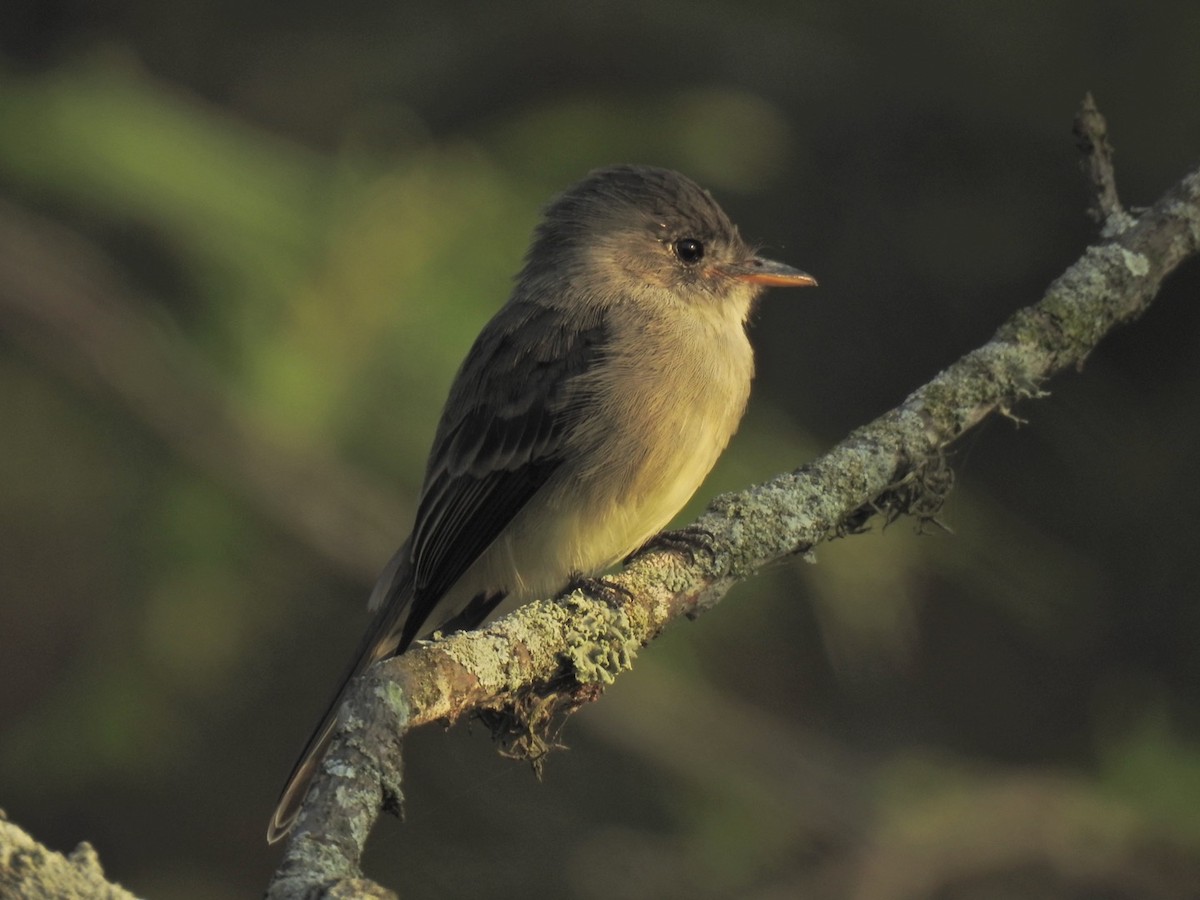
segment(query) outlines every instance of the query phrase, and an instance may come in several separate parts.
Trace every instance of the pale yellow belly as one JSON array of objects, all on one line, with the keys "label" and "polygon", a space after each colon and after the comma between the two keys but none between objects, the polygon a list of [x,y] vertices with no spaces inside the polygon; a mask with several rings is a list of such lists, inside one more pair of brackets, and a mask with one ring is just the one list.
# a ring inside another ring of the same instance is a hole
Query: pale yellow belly
[{"label": "pale yellow belly", "polygon": [[652,380],[611,378],[613,386],[591,410],[588,424],[571,437],[564,464],[446,595],[428,622],[429,634],[479,593],[505,592],[508,596],[492,615],[496,616],[528,601],[555,594],[574,576],[599,574],[662,530],[698,489],[736,429],[745,406],[752,370],[750,348],[735,345],[732,352],[714,355],[685,354],[682,364]]}]

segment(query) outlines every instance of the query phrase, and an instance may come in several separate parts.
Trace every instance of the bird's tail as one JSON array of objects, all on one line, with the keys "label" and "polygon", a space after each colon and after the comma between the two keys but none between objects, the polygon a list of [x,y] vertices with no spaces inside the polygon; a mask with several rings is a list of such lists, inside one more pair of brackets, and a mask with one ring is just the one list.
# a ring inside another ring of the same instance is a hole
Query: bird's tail
[{"label": "bird's tail", "polygon": [[372,664],[386,657],[403,651],[405,647],[400,646],[403,625],[411,599],[411,570],[403,562],[407,549],[405,544],[385,569],[375,593],[387,582],[387,600],[377,606],[373,621],[363,637],[353,662],[341,682],[338,690],[302,751],[286,783],[268,827],[267,840],[272,844],[285,836],[294,824],[310,784],[330,742],[341,705],[352,682]]}]

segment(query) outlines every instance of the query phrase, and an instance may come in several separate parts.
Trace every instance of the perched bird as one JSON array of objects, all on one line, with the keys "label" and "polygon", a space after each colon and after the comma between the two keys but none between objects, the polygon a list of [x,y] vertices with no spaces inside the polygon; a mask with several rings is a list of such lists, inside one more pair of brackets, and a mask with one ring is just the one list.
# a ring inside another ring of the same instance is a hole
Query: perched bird
[{"label": "perched bird", "polygon": [[369,598],[374,618],[341,687],[290,776],[269,827],[268,840],[279,840],[290,828],[327,744],[348,682],[377,660],[404,652],[414,640],[434,633],[477,627],[495,613],[559,592],[575,578],[598,574],[636,549],[666,525],[697,489],[738,427],[748,399],[755,363],[744,325],[763,288],[815,285],[811,275],[757,255],[708,192],[678,172],[643,166],[618,166],[595,171],[557,197],[546,209],[509,299],[478,336],[453,382],[432,446],[412,533],[388,563]]}]

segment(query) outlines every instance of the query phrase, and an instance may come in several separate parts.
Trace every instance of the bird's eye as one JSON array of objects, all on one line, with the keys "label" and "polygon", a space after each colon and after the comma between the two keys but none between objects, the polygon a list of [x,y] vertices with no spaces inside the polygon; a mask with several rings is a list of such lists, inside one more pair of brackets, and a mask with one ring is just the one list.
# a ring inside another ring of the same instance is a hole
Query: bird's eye
[{"label": "bird's eye", "polygon": [[686,265],[692,265],[700,261],[704,255],[704,246],[700,241],[693,238],[684,238],[675,241],[672,245],[672,249],[679,260]]}]

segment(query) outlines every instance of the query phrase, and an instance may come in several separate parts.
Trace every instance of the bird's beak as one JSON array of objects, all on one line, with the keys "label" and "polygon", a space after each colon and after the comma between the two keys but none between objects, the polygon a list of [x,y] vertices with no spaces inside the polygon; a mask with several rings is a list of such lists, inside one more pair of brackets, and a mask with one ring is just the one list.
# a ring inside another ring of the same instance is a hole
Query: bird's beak
[{"label": "bird's beak", "polygon": [[793,287],[816,286],[818,281],[812,276],[802,271],[787,265],[760,257],[753,257],[743,262],[733,263],[717,266],[717,271],[724,275],[744,282],[771,287]]}]

